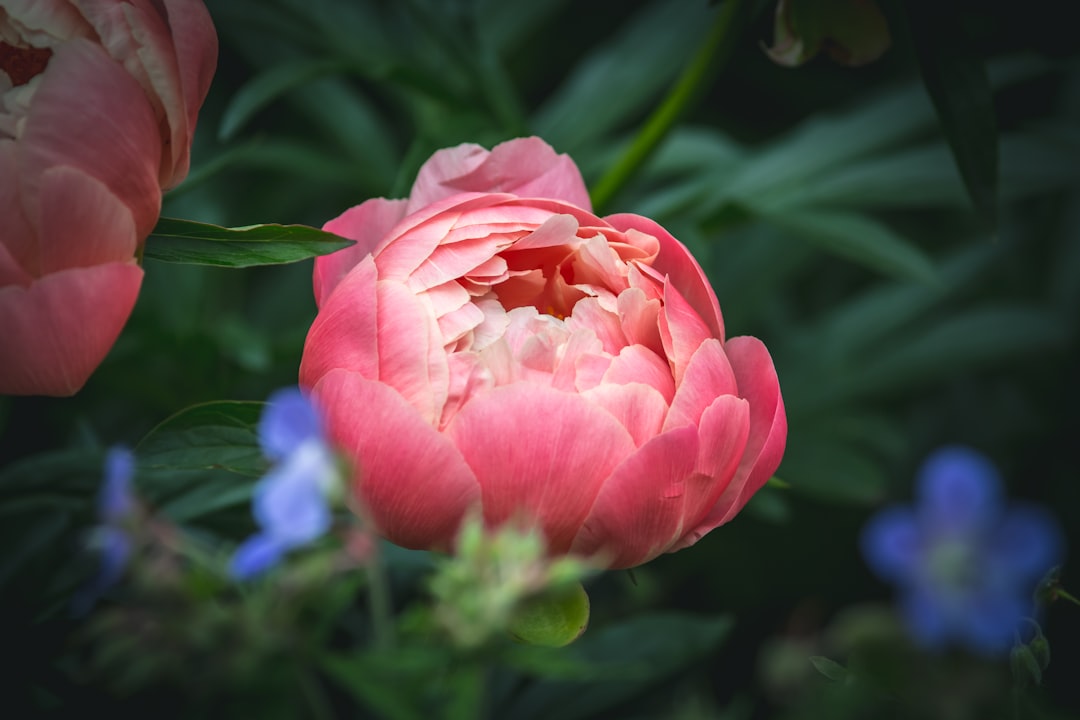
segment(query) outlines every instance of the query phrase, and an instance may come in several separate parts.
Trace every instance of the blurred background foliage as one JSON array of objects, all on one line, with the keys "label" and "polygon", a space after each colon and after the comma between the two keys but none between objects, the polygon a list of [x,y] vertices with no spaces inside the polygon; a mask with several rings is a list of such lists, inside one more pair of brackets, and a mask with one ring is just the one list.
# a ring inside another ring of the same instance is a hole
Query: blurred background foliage
[{"label": "blurred background foliage", "polygon": [[[987,453],[1002,470],[1012,495],[1050,505],[1078,548],[1080,494],[1073,446],[1080,392],[1080,70],[1074,27],[1053,2],[989,3],[959,0],[933,41],[900,2],[882,2],[893,44],[880,60],[861,68],[842,67],[823,55],[798,68],[779,67],[762,52],[773,33],[773,3],[744,1],[728,58],[682,120],[601,212],[634,212],[654,218],[692,248],[712,279],[730,334],[762,337],[775,359],[789,416],[788,450],[778,474],[790,488],[765,488],[741,516],[694,547],[626,574],[609,573],[592,582],[593,625],[577,652],[612,662],[622,653],[654,666],[648,682],[611,679],[521,681],[496,668],[489,717],[861,717],[869,706],[903,716],[903,702],[877,706],[806,660],[812,655],[844,656],[857,642],[891,632],[873,608],[890,597],[857,557],[856,537],[868,514],[889,501],[910,499],[913,474],[924,455],[943,443],[966,443]],[[199,122],[191,176],[167,197],[163,215],[233,226],[265,222],[321,224],[368,197],[405,195],[420,164],[435,150],[463,142],[492,144],[533,133],[576,160],[591,188],[619,158],[691,60],[725,3],[684,0],[507,3],[490,0],[208,0],[222,42],[219,69]],[[6,650],[23,670],[5,679],[27,688],[70,688],[57,665],[79,623],[64,614],[64,599],[88,572],[77,551],[80,534],[90,523],[103,448],[120,441],[133,446],[163,419],[196,402],[262,400],[274,388],[295,383],[302,344],[314,311],[310,263],[232,270],[149,261],[136,312],[106,362],[79,395],[71,399],[0,398],[0,538]],[[151,468],[139,486],[167,515],[200,531],[238,540],[249,527],[250,484],[260,468],[243,472]],[[1031,710],[1056,718],[1080,712],[1080,613],[1054,604],[1044,626],[1055,651]],[[994,114],[936,112],[919,64],[928,41],[986,68]],[[979,135],[997,138],[997,208],[974,207],[948,140]],[[977,717],[997,668],[962,686],[974,699],[959,716],[936,707],[933,681],[920,685],[938,717]],[[417,559],[389,553],[399,599],[416,592]],[[1065,587],[1080,585],[1075,558],[1062,570]]]}]

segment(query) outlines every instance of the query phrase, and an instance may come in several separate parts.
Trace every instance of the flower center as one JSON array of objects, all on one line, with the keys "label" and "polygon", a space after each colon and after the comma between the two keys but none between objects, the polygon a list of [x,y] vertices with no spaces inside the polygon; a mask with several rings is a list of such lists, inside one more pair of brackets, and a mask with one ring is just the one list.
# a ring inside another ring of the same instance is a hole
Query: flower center
[{"label": "flower center", "polygon": [[19,86],[27,83],[45,69],[52,54],[52,50],[48,48],[19,47],[0,41],[0,69],[8,75],[13,86]]},{"label": "flower center", "polygon": [[927,565],[932,579],[942,590],[961,593],[969,590],[977,585],[979,578],[978,557],[970,542],[956,539],[950,539],[939,543],[930,550]]}]

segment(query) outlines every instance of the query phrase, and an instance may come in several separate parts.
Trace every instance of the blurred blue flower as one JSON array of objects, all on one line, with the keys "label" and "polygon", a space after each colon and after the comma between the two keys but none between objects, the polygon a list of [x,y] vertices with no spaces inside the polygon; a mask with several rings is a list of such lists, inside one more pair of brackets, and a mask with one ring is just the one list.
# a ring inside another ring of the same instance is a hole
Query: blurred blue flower
[{"label": "blurred blue flower", "polygon": [[338,480],[335,458],[324,439],[320,417],[308,397],[295,388],[287,388],[272,394],[258,426],[259,443],[268,458],[276,462],[274,468],[256,485],[252,511],[260,530],[238,548],[230,563],[230,574],[239,579],[249,579],[273,567],[287,551],[317,539],[330,529],[332,518],[326,495],[333,491]]},{"label": "blurred blue flower", "polygon": [[899,586],[901,610],[914,640],[927,647],[938,648],[955,643],[981,654],[991,655],[1007,653],[1014,641],[1022,618],[1034,615],[1033,591],[1040,578],[1058,561],[1062,550],[1062,532],[1053,517],[1039,507],[1017,504],[1005,507],[1000,477],[991,462],[977,451],[962,447],[946,447],[929,456],[916,480],[917,507],[888,507],[872,518],[862,533],[861,548],[865,559],[876,575]]},{"label": "blurred blue flower", "polygon": [[97,511],[99,525],[94,528],[90,540],[90,548],[99,555],[100,566],[98,572],[89,585],[73,597],[73,609],[77,616],[87,612],[103,593],[118,582],[124,572],[132,553],[132,541],[126,526],[137,508],[132,486],[135,470],[134,456],[127,448],[115,447],[108,451],[105,459],[103,482],[98,496]]}]

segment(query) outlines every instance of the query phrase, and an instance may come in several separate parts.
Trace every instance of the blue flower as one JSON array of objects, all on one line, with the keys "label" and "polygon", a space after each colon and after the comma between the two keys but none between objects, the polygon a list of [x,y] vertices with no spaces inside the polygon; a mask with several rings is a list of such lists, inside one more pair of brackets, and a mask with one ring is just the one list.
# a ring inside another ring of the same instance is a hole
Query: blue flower
[{"label": "blue flower", "polygon": [[1032,593],[1039,579],[1060,559],[1063,535],[1053,517],[1038,507],[1027,505],[1005,506],[999,474],[989,460],[972,449],[948,446],[928,457],[916,480],[917,507],[889,507],[872,518],[861,535],[861,549],[870,567],[880,577],[899,586],[901,611],[915,640],[925,647],[938,648],[955,643],[981,654],[992,655],[1006,653],[1015,640],[1020,621],[1034,613]]},{"label": "blue flower", "polygon": [[120,580],[132,555],[133,545],[127,526],[136,508],[136,502],[132,487],[135,470],[134,456],[127,448],[115,447],[108,451],[105,460],[103,482],[98,496],[97,511],[99,525],[94,528],[90,537],[90,548],[98,554],[100,565],[97,573],[89,585],[74,596],[72,606],[76,616],[86,613],[102,594]]},{"label": "blue flower", "polygon": [[239,547],[230,564],[230,573],[236,578],[247,579],[263,573],[276,564],[287,551],[317,539],[329,530],[333,518],[326,498],[338,480],[335,458],[325,441],[319,416],[309,399],[296,388],[279,390],[270,397],[258,427],[259,440],[263,451],[277,465],[256,485],[253,503],[253,513],[260,530]]}]

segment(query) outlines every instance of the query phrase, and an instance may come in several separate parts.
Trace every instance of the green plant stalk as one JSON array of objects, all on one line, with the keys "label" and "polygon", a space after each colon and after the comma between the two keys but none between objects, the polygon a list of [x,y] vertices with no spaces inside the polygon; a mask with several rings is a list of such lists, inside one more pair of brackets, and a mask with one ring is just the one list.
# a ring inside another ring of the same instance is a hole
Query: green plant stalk
[{"label": "green plant stalk", "polygon": [[743,18],[743,0],[725,0],[708,35],[677,83],[650,117],[629,148],[599,181],[591,194],[592,203],[597,214],[612,200],[664,139],[687,108],[698,96],[704,86],[727,60],[736,44]]},{"label": "green plant stalk", "polygon": [[392,650],[396,644],[394,628],[394,620],[388,580],[382,559],[380,549],[376,545],[367,564],[369,602],[375,647],[380,650]]}]

